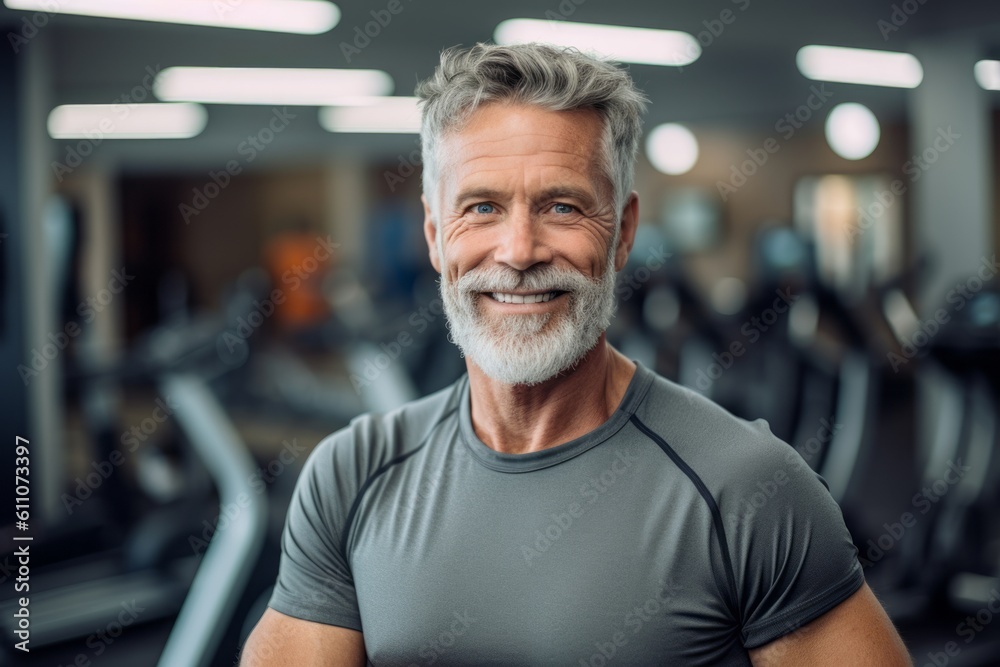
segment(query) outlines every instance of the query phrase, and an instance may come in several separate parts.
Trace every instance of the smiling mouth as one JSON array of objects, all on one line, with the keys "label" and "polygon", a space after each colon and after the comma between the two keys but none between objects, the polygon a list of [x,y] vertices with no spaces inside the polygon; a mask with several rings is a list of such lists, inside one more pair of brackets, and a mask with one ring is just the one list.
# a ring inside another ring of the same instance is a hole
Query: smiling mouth
[{"label": "smiling mouth", "polygon": [[566,292],[555,290],[552,291],[535,293],[531,294],[524,294],[493,292],[486,292],[482,293],[499,302],[503,303],[526,304],[530,304],[548,302]]}]

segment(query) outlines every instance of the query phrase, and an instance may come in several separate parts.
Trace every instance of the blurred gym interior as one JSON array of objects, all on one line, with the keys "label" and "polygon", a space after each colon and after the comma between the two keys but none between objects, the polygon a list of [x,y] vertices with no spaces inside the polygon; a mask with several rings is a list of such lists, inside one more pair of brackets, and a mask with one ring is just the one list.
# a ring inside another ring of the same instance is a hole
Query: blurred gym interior
[{"label": "blurred gym interior", "polygon": [[[0,665],[230,666],[266,603],[277,572],[281,527],[298,472],[315,444],[362,412],[386,410],[449,385],[465,371],[465,362],[450,341],[422,231],[421,160],[413,85],[432,73],[442,49],[457,44],[572,38],[574,24],[657,29],[676,41],[660,63],[609,39],[585,45],[623,64],[650,100],[636,174],[642,225],[616,290],[619,308],[607,337],[620,351],[749,419],[763,418],[826,479],[854,538],[868,579],[919,665],[1000,665],[1000,281],[996,256],[1000,240],[1000,11],[994,3],[938,0],[799,2],[793,0],[462,2],[284,0],[116,3],[5,0],[0,16],[0,353],[5,485],[15,478],[17,452],[30,452],[30,519],[26,531],[13,510],[0,523]],[[30,534],[31,652],[18,652],[18,556]]]}]

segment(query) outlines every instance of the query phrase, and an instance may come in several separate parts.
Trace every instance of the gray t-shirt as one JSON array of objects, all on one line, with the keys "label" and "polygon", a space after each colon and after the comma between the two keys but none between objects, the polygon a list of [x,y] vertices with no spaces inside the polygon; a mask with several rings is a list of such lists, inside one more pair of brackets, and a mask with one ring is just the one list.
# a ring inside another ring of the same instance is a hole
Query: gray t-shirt
[{"label": "gray t-shirt", "polygon": [[602,425],[573,441],[520,456],[495,452],[478,438],[471,423],[468,375],[443,390],[384,415],[363,415],[324,440],[310,456],[295,489],[283,536],[280,572],[269,606],[289,616],[361,630],[370,662],[376,665],[663,665],[749,665],[746,649],[760,646],[797,629],[847,599],[864,581],[855,546],[824,480],[788,445],[771,434],[765,421],[747,422],[637,363],[637,370],[617,411]]}]

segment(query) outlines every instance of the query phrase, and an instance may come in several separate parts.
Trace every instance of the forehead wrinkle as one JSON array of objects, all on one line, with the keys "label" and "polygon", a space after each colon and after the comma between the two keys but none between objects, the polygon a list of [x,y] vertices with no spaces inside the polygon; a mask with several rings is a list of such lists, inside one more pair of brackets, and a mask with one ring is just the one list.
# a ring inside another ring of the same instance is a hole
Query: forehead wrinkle
[{"label": "forehead wrinkle", "polygon": [[543,160],[547,157],[551,158],[568,158],[575,163],[581,163],[587,165],[591,164],[591,158],[584,154],[573,150],[560,150],[553,148],[541,148],[543,149],[526,150],[522,152],[506,151],[501,154],[494,154],[474,151],[458,150],[455,162],[462,166],[468,166],[483,160],[509,161],[518,160],[517,166],[525,159],[529,160],[531,164],[536,164],[539,160]]},{"label": "forehead wrinkle", "polygon": [[[549,132],[519,132],[513,135],[492,139],[488,137],[472,137],[466,140],[464,148],[469,149],[481,146],[489,148],[496,144],[503,146],[505,150],[517,145],[535,141],[537,137],[554,144],[565,144],[570,148],[564,152],[575,153],[586,143],[578,137],[576,139]],[[452,140],[458,139],[460,134],[450,136]],[[557,150],[554,146],[551,150]],[[491,128],[491,132],[496,130]]]},{"label": "forehead wrinkle", "polygon": [[458,182],[462,182],[480,175],[493,175],[508,174],[513,177],[517,174],[522,174],[526,177],[541,172],[556,170],[564,171],[589,177],[591,176],[589,165],[584,161],[579,161],[573,164],[567,164],[561,161],[539,159],[527,164],[519,160],[509,164],[491,164],[495,161],[491,159],[487,166],[477,167],[473,161],[460,166],[455,170]]},{"label": "forehead wrinkle", "polygon": [[[452,171],[461,182],[480,174],[496,174],[509,172],[512,176],[519,172],[526,175],[530,172],[545,171],[555,169],[562,170],[590,177],[591,163],[585,158],[571,153],[555,154],[550,151],[536,151],[522,155],[481,155],[467,158],[459,162]],[[561,155],[569,156],[573,159],[568,162]]]},{"label": "forehead wrinkle", "polygon": [[[562,170],[585,176],[589,181],[594,176],[591,163],[583,157],[570,153],[561,154],[573,158],[569,163],[557,157],[549,151],[528,153],[523,155],[495,156],[474,156],[461,161],[452,171],[455,175],[459,184],[471,178],[482,175],[496,175],[509,172],[512,177],[519,172],[526,178],[533,172],[556,170]],[[479,166],[484,160],[487,166]],[[526,162],[523,157],[529,158]]]},{"label": "forehead wrinkle", "polygon": [[[463,131],[450,134],[441,143],[449,143],[454,157],[461,161],[460,153],[484,154],[488,157],[517,156],[525,157],[544,152],[569,155],[587,160],[591,157],[588,153],[600,151],[599,138],[585,135],[581,137],[582,132],[574,132],[572,136],[566,136],[563,127],[549,132],[541,132],[519,131],[514,134],[494,138],[481,135],[494,133],[501,131],[495,125],[482,128],[467,128]],[[536,137],[541,137],[550,145],[542,146],[540,150],[534,146]],[[496,146],[503,147],[499,155],[492,155]],[[591,141],[581,141],[582,137]]]}]

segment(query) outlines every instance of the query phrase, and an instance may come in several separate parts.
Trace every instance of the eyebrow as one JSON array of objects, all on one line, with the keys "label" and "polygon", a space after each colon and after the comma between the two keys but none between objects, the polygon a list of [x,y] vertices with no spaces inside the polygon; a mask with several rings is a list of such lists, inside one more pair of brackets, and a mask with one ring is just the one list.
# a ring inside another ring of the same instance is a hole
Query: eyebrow
[{"label": "eyebrow", "polygon": [[[568,198],[578,200],[585,205],[592,205],[594,201],[594,196],[584,190],[571,186],[558,185],[547,188],[537,195],[536,200],[546,200]],[[471,188],[460,192],[455,200],[456,205],[460,206],[466,202],[473,199],[499,200],[507,196],[502,192],[489,186]]]},{"label": "eyebrow", "polygon": [[461,205],[472,199],[489,199],[494,200],[499,199],[503,196],[499,191],[489,187],[477,187],[461,191],[455,198],[456,205]]},{"label": "eyebrow", "polygon": [[576,199],[588,205],[593,203],[593,195],[586,191],[570,186],[553,186],[543,190],[539,198],[544,200],[568,198]]}]

